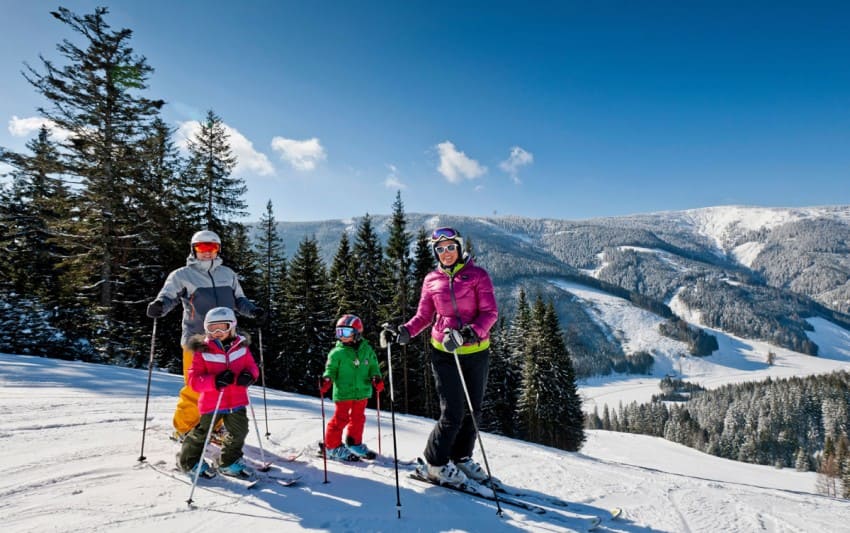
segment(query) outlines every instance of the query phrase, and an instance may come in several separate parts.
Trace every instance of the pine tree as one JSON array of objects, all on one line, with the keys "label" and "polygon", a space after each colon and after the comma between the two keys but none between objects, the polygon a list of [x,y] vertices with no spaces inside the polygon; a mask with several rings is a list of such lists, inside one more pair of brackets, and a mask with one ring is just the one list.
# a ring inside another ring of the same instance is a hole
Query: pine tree
[{"label": "pine tree", "polygon": [[[412,315],[409,297],[411,281],[411,266],[410,251],[411,237],[406,230],[407,223],[400,192],[396,193],[386,250],[386,263],[387,271],[384,276],[388,280],[391,298],[386,310],[382,313],[384,318],[394,323],[399,320],[403,320]],[[410,412],[411,388],[411,366],[409,362],[407,346],[402,346],[397,352],[396,360],[392,370],[397,374],[394,384],[398,392],[397,396],[402,399],[402,412]]]},{"label": "pine tree", "polygon": [[[141,295],[141,304],[134,307],[133,320],[139,321],[127,327],[134,327],[140,337],[139,342],[134,344],[138,350],[133,362],[136,367],[147,364],[148,350],[141,347],[150,339],[147,331],[151,320],[143,314],[144,304],[152,300],[172,269],[184,263],[189,247],[188,236],[193,230],[185,219],[181,218],[183,200],[179,195],[179,184],[182,162],[173,140],[173,130],[158,116],[152,122],[141,145],[139,168],[132,186],[137,192],[139,219],[144,221],[138,232],[138,249],[127,268],[133,268],[132,282],[124,287],[126,293]],[[181,358],[174,356],[182,351],[179,343],[181,327],[179,320],[161,320],[157,322],[156,359],[162,366],[176,372],[182,372]]]},{"label": "pine tree", "polygon": [[506,436],[513,437],[517,435],[516,420],[515,414],[517,401],[517,393],[520,387],[522,376],[520,367],[512,356],[508,340],[510,330],[504,317],[500,317],[495,327],[490,330],[491,339],[490,350],[490,367],[488,377],[487,393],[484,401],[482,426],[485,430]]},{"label": "pine tree", "polygon": [[379,327],[384,318],[382,313],[389,299],[389,292],[384,261],[383,250],[379,239],[373,228],[371,218],[367,213],[360,222],[352,252],[352,259],[355,271],[354,278],[354,301],[356,308],[355,314],[359,316],[363,322],[364,328],[364,337],[374,346],[378,346]]},{"label": "pine tree", "polygon": [[[279,388],[282,384],[279,379],[281,368],[277,357],[282,351],[285,334],[283,327],[284,322],[281,318],[281,310],[278,304],[283,298],[282,281],[286,273],[286,259],[284,253],[284,244],[277,231],[272,201],[269,200],[259,222],[254,252],[257,262],[258,285],[255,294],[255,301],[268,312],[267,324],[262,328],[265,334],[263,338],[263,376],[267,384]],[[258,337],[256,343],[261,342]],[[258,329],[264,325],[258,325]]]},{"label": "pine tree", "polygon": [[317,242],[314,237],[304,237],[289,264],[285,298],[289,323],[285,326],[289,336],[287,343],[287,351],[282,357],[286,388],[295,392],[307,394],[316,394],[319,378],[323,372],[327,353],[332,345],[334,320],[330,303],[328,278],[325,267],[321,260]]},{"label": "pine tree", "polygon": [[[71,352],[72,348],[57,328],[61,323],[61,288],[59,282],[59,270],[55,267],[64,251],[56,243],[54,231],[57,221],[64,220],[70,212],[70,194],[58,174],[61,169],[58,151],[49,138],[49,131],[42,126],[37,137],[27,143],[30,155],[18,154],[0,149],[0,160],[12,166],[11,183],[6,187],[0,187],[0,299],[8,305],[0,306],[0,343],[13,353],[56,353]],[[27,335],[18,335],[23,326],[28,331]]]},{"label": "pine tree", "polygon": [[519,404],[523,419],[528,432],[528,440],[572,451],[579,450],[584,440],[584,418],[576,385],[573,367],[565,346],[553,304],[545,305],[539,295],[532,309],[531,348],[526,354],[523,382],[523,390]]},{"label": "pine tree", "polygon": [[522,438],[527,438],[529,433],[525,410],[523,406],[525,401],[532,401],[526,394],[524,383],[534,377],[526,374],[535,371],[535,367],[527,368],[527,362],[529,358],[533,358],[533,347],[532,342],[534,338],[532,318],[531,312],[524,289],[520,288],[517,301],[516,311],[510,326],[507,342],[508,356],[517,368],[520,376],[520,386],[516,388],[516,407],[514,411],[513,425],[516,429],[516,435]]},{"label": "pine tree", "polygon": [[[409,369],[408,392],[410,413],[434,418],[439,415],[439,408],[431,370],[430,355],[430,332],[428,328],[413,341],[407,345],[407,357]],[[413,314],[418,303],[424,279],[434,268],[435,260],[428,233],[421,228],[417,233],[412,270],[412,278],[408,300],[411,304],[411,314],[405,317],[405,320]]]},{"label": "pine tree", "polygon": [[[189,158],[183,180],[183,195],[188,199],[185,206],[187,219],[193,221],[195,228],[212,230],[219,234],[223,242],[223,250],[235,250],[235,241],[240,230],[231,226],[234,220],[245,216],[247,205],[244,198],[247,188],[243,179],[231,175],[237,163],[237,158],[232,152],[227,131],[221,118],[210,109],[197,134],[188,141]],[[231,256],[231,265],[242,266],[235,264]]]},{"label": "pine tree", "polygon": [[350,247],[350,243],[347,232],[343,231],[330,271],[331,295],[336,310],[334,316],[338,317],[347,313],[355,313],[357,298],[355,282],[356,274],[356,268]]},{"label": "pine tree", "polygon": [[[143,144],[152,122],[164,102],[152,100],[137,94],[147,88],[146,81],[152,70],[144,57],[136,56],[128,44],[133,31],[127,29],[112,31],[105,19],[107,8],[97,8],[93,14],[80,16],[60,7],[52,15],[84,38],[88,46],[81,48],[66,39],[56,47],[68,63],[62,68],[42,58],[43,73],[27,65],[25,77],[49,102],[51,106],[39,108],[40,114],[71,134],[60,150],[63,172],[80,180],[74,215],[67,220],[61,234],[68,237],[60,244],[69,251],[68,259],[61,265],[67,269],[65,280],[82,306],[86,309],[89,320],[77,320],[75,327],[90,338],[95,349],[103,359],[135,363],[138,352],[132,341],[143,338],[133,326],[143,314],[143,298],[134,282],[146,254],[150,235],[140,235],[146,231],[143,206],[153,203],[144,189],[133,186],[142,173]],[[115,331],[122,331],[121,339],[113,335]]]}]

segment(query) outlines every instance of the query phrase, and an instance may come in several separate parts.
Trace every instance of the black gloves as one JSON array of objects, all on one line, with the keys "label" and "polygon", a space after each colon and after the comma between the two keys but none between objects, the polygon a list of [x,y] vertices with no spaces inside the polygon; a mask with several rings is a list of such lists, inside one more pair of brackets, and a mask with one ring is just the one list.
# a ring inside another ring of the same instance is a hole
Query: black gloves
[{"label": "black gloves", "polygon": [[406,327],[401,324],[398,328],[398,332],[396,340],[399,345],[407,345],[410,341],[410,334]]},{"label": "black gloves", "polygon": [[444,335],[442,343],[446,351],[453,352],[463,345],[464,341],[462,333],[459,331],[454,329],[446,328],[444,331]]},{"label": "black gloves", "polygon": [[146,312],[147,316],[151,318],[158,318],[164,316],[164,302],[160,300],[154,300],[148,304]]},{"label": "black gloves", "polygon": [[228,369],[216,375],[215,380],[215,385],[217,390],[221,390],[228,385],[233,384],[234,380],[234,373]]},{"label": "black gloves", "polygon": [[255,382],[255,379],[251,373],[247,370],[243,370],[236,378],[236,384],[243,387],[247,387],[251,385]]},{"label": "black gloves", "polygon": [[464,344],[476,344],[480,342],[478,335],[470,325],[466,325],[460,330],[461,336],[462,334]]},{"label": "black gloves", "polygon": [[267,314],[266,310],[262,307],[256,306],[253,311],[252,318],[259,324],[265,324],[267,318]]}]

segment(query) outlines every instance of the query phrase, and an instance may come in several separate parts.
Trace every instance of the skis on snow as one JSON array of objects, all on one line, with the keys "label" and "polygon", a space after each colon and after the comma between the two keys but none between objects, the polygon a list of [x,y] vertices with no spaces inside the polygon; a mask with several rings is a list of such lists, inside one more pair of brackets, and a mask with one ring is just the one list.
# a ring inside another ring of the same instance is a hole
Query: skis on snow
[{"label": "skis on snow", "polygon": [[[573,525],[578,521],[585,520],[588,532],[596,529],[604,522],[600,516],[578,516],[569,518],[558,513],[549,513],[546,508],[514,497],[513,494],[539,498],[534,495],[526,494],[515,491],[498,484],[497,489],[499,493],[498,501],[504,504],[531,512],[540,515],[546,515],[560,521],[566,521]],[[429,478],[425,473],[426,464],[421,458],[417,458],[417,467],[408,474],[412,479],[475,497],[492,501],[496,501],[496,496],[488,486],[474,482],[460,486],[442,484]],[[610,510],[610,519],[616,519],[622,516],[623,512],[619,507]],[[566,507],[568,503],[556,498],[552,498],[554,504],[560,507]]]}]

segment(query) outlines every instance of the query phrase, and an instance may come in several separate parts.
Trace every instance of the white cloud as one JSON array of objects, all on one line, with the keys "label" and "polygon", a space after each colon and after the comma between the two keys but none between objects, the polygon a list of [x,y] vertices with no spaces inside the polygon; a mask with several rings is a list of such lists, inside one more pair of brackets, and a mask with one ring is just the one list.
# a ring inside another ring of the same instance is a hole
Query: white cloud
[{"label": "white cloud", "polygon": [[279,153],[281,159],[287,162],[294,168],[301,171],[310,171],[314,170],[319,162],[326,159],[326,153],[324,147],[322,147],[318,138],[314,138],[302,140],[289,139],[277,136],[272,139],[271,144],[271,148]]},{"label": "white cloud", "polygon": [[475,160],[470,158],[463,152],[457,150],[452,142],[445,141],[435,146],[437,147],[440,157],[440,163],[437,170],[451,183],[458,183],[463,179],[474,179],[484,174],[487,169]]},{"label": "white cloud", "polygon": [[404,189],[407,187],[400,179],[397,174],[397,168],[391,164],[386,165],[390,172],[385,179],[384,182],[385,187],[389,189],[397,189],[395,190]]},{"label": "white cloud", "polygon": [[[245,172],[262,176],[274,175],[274,168],[267,156],[253,147],[253,143],[236,129],[223,124],[232,152],[237,158],[237,165],[234,172]],[[188,140],[194,138],[200,130],[201,126],[199,121],[190,121],[180,122],[176,135],[176,145],[185,152],[188,147]]]},{"label": "white cloud", "polygon": [[521,184],[518,174],[521,167],[529,165],[533,162],[534,158],[533,154],[518,146],[513,146],[510,151],[510,155],[508,159],[500,163],[500,168],[510,175],[511,178],[515,184]]},{"label": "white cloud", "polygon": [[8,124],[8,130],[10,134],[16,137],[26,137],[39,130],[42,126],[46,126],[50,131],[52,136],[59,141],[65,141],[70,137],[71,133],[70,131],[60,128],[52,121],[48,119],[40,117],[30,117],[20,118],[14,115]]}]

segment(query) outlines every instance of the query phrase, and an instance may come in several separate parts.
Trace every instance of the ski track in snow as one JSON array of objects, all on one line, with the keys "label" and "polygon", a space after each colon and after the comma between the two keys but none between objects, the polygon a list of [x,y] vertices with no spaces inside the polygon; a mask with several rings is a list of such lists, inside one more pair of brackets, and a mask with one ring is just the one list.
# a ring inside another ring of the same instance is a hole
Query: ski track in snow
[{"label": "ski track in snow", "polygon": [[[0,355],[0,443],[3,447],[0,464],[5,474],[0,481],[0,508],[5,532],[167,531],[232,532],[236,530],[271,531],[587,531],[588,518],[621,506],[625,512],[621,520],[604,520],[599,532],[836,531],[850,520],[850,507],[846,502],[816,495],[814,474],[739,463],[709,456],[657,438],[597,431],[588,431],[588,441],[580,453],[570,453],[489,434],[482,435],[491,469],[506,483],[532,495],[526,501],[548,509],[544,516],[503,505],[504,518],[497,518],[495,504],[406,479],[407,468],[400,466],[401,520],[397,516],[394,467],[389,463],[349,466],[329,461],[327,485],[321,459],[305,454],[293,463],[280,461],[294,451],[303,451],[322,437],[320,400],[267,390],[270,438],[262,440],[265,457],[276,460],[280,472],[302,475],[297,485],[285,488],[268,481],[249,491],[225,479],[200,482],[194,493],[195,509],[187,506],[191,480],[173,468],[177,445],[168,439],[173,408],[182,378],[155,372],[145,439],[146,462],[139,462],[146,371],[21,356]],[[419,456],[434,422],[424,418],[396,415],[396,438],[401,460]],[[385,407],[382,418],[382,452],[391,455],[393,444],[390,416]],[[261,433],[265,433],[264,407],[259,388],[253,388],[252,397]],[[375,412],[367,411],[366,443],[377,450]],[[260,452],[253,426],[245,450],[250,458],[259,460]],[[570,502],[565,509],[551,503],[552,498]]]}]

